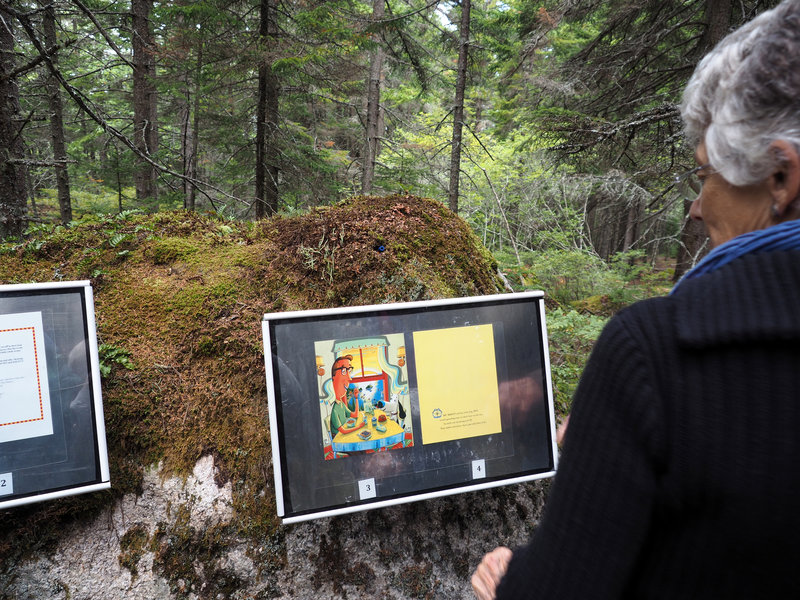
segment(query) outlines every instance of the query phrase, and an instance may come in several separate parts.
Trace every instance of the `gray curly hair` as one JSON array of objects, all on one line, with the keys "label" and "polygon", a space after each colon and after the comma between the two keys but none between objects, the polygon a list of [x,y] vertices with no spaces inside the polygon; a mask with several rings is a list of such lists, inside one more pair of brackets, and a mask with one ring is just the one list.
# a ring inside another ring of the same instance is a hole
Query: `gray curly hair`
[{"label": "gray curly hair", "polygon": [[762,14],[727,36],[700,62],[685,89],[681,106],[687,140],[695,145],[704,140],[710,164],[730,183],[741,186],[755,183],[766,177],[782,158],[770,150],[770,145],[777,140],[789,141],[800,153],[800,0],[785,0],[779,6]]}]

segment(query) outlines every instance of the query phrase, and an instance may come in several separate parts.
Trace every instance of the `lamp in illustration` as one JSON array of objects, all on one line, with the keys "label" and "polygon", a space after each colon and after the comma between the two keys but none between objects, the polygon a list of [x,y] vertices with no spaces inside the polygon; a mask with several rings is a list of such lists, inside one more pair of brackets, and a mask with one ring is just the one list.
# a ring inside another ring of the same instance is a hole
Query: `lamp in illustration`
[{"label": "lamp in illustration", "polygon": [[318,370],[317,371],[319,376],[323,376],[325,374],[324,363],[322,356],[316,355],[316,365]]},{"label": "lamp in illustration", "polygon": [[404,346],[400,346],[399,348],[398,346],[398,365],[401,367],[405,365],[406,350]]}]

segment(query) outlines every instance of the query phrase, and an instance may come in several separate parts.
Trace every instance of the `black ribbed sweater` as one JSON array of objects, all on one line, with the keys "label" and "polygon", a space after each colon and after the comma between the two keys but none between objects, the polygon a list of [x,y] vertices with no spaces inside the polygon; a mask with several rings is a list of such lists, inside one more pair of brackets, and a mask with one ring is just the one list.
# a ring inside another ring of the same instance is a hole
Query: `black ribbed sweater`
[{"label": "black ribbed sweater", "polygon": [[589,360],[574,399],[569,429],[555,481],[541,522],[528,546],[516,550],[497,598],[580,599],[623,598],[800,598],[800,252],[778,252],[740,258],[712,273],[684,283],[674,295],[640,302],[617,314],[604,329]]}]

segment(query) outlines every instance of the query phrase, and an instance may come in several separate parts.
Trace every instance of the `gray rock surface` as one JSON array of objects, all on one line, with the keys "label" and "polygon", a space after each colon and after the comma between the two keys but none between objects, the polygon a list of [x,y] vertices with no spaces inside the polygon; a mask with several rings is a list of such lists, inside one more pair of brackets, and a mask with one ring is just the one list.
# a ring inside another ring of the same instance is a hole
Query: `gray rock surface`
[{"label": "gray rock surface", "polygon": [[548,482],[535,482],[479,491],[280,527],[270,539],[252,540],[237,535],[230,484],[216,485],[213,457],[204,455],[188,478],[165,477],[157,467],[146,472],[141,495],[127,495],[92,520],[71,524],[52,551],[24,559],[12,566],[0,556],[0,598],[24,600],[61,599],[78,600],[102,598],[108,600],[172,599],[333,598],[471,598],[469,576],[482,555],[499,543],[513,546],[525,542],[540,514]]}]

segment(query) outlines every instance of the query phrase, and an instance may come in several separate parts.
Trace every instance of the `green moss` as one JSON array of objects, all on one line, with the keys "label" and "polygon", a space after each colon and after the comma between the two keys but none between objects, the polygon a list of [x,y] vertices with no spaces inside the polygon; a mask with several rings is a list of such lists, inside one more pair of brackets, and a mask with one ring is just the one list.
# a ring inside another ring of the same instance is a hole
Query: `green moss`
[{"label": "green moss", "polygon": [[210,285],[208,291],[208,297],[218,299],[231,299],[236,297],[239,291],[240,286],[236,281],[227,280]]},{"label": "green moss", "polygon": [[424,563],[405,568],[402,573],[395,574],[392,581],[393,586],[406,598],[416,598],[423,599],[432,598],[437,586],[435,578],[433,576],[433,569],[431,563]]},{"label": "green moss", "polygon": [[181,289],[177,290],[166,308],[171,312],[174,311],[186,316],[194,315],[197,319],[205,317],[205,313],[204,304],[208,296],[208,289],[201,281],[197,281]]},{"label": "green moss", "polygon": [[401,243],[394,243],[390,245],[389,250],[393,253],[397,260],[402,261],[406,261],[411,259],[412,255],[412,251],[405,244]]},{"label": "green moss", "polygon": [[205,336],[199,340],[197,346],[197,354],[200,356],[209,356],[213,355],[216,351],[217,347],[213,339],[212,340],[209,336]]},{"label": "green moss", "polygon": [[622,307],[613,302],[607,294],[598,295],[590,296],[581,300],[570,303],[572,307],[581,312],[597,315],[610,316]]},{"label": "green moss", "polygon": [[212,527],[200,532],[189,525],[190,510],[184,506],[179,506],[176,520],[173,524],[160,523],[153,537],[154,571],[166,579],[173,594],[179,598],[199,597],[212,599],[222,597],[231,597],[243,584],[236,574],[219,567],[218,561],[226,546],[226,540],[230,533],[225,526]]},{"label": "green moss", "polygon": [[152,260],[155,265],[163,265],[172,263],[178,260],[182,260],[197,253],[199,249],[196,244],[182,238],[172,237],[158,240],[154,243],[151,250]]},{"label": "green moss", "polygon": [[119,564],[130,571],[134,579],[138,574],[138,565],[139,561],[145,552],[147,548],[149,537],[147,530],[143,525],[137,524],[130,528],[126,532],[120,539],[120,553],[118,557]]}]

